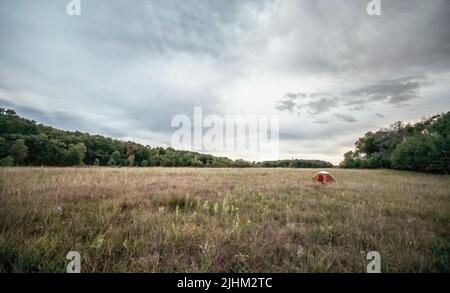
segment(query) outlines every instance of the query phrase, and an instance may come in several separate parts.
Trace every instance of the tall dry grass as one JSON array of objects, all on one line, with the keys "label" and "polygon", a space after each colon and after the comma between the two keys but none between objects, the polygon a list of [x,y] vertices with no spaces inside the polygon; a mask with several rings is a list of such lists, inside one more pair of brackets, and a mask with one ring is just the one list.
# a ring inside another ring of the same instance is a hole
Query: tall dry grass
[{"label": "tall dry grass", "polygon": [[338,183],[327,186],[315,185],[310,179],[317,170],[305,169],[200,169],[174,168],[1,168],[0,173],[0,271],[37,271],[64,272],[67,252],[74,250],[81,252],[83,272],[364,272],[367,264],[365,257],[368,251],[379,251],[382,258],[382,272],[437,272],[450,271],[450,177],[383,170],[332,170]]}]

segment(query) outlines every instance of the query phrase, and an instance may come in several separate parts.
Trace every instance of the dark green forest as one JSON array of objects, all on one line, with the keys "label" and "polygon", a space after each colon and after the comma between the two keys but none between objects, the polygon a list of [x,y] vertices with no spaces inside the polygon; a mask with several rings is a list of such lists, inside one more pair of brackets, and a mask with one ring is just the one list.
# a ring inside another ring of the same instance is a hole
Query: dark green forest
[{"label": "dark green forest", "polygon": [[[101,166],[132,166],[215,167],[242,167],[293,168],[330,168],[334,166],[330,163],[318,160],[303,160],[299,159],[256,162],[237,160],[194,152],[176,150],[170,147],[166,148],[146,146],[130,141],[123,141],[99,135],[93,135],[86,133],[60,130],[19,116],[14,110],[0,108],[0,166],[82,166],[86,165]],[[423,119],[415,124],[396,122],[387,128],[383,128],[375,132],[369,131],[355,142],[355,150],[346,153],[339,167],[348,168],[384,168],[448,174],[450,170],[450,112]]]},{"label": "dark green forest", "polygon": [[315,160],[290,160],[266,162],[250,162],[243,160],[234,160],[224,157],[218,157],[207,154],[187,151],[181,151],[169,148],[145,146],[134,142],[118,140],[98,135],[91,135],[86,133],[66,131],[43,125],[21,117],[13,110],[0,108],[0,166],[81,166],[85,165],[102,166],[128,166],[203,167],[268,167],[311,168],[332,167],[332,163]]},{"label": "dark green forest", "polygon": [[330,163],[325,161],[317,160],[307,160],[297,159],[293,159],[291,160],[266,161],[259,163],[258,163],[260,167],[269,168],[331,168],[334,166]]},{"label": "dark green forest", "polygon": [[344,158],[339,167],[350,168],[387,168],[435,173],[449,174],[450,170],[450,112],[423,119],[419,122],[412,124],[410,123],[396,122],[388,128],[384,128],[374,132],[368,132],[362,137],[355,142],[355,150],[344,153]]}]

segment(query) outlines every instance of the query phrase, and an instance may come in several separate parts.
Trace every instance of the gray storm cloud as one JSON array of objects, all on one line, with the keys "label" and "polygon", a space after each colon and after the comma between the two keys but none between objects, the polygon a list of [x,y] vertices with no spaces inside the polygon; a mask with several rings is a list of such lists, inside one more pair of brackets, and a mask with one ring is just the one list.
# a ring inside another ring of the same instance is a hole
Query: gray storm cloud
[{"label": "gray storm cloud", "polygon": [[[177,114],[192,115],[194,106],[202,106],[205,113],[223,114],[243,112],[280,115],[281,156],[291,157],[296,148],[300,157],[305,154],[302,150],[316,150],[311,156],[339,161],[345,144],[351,148],[355,139],[366,131],[400,119],[412,120],[449,108],[450,64],[450,2],[445,0],[400,0],[382,1],[382,16],[367,16],[366,11],[367,0],[347,1],[309,0],[287,1],[211,1],[201,0],[185,1],[139,0],[126,2],[117,0],[81,0],[81,16],[72,17],[65,14],[68,1],[52,0],[33,1],[21,0],[3,0],[0,6],[0,106],[16,108],[21,115],[65,129],[74,129],[135,140],[154,145],[167,143],[173,130],[170,126],[170,119]],[[327,147],[322,149],[320,141],[326,142]],[[330,154],[334,142],[335,152]],[[228,154],[234,158],[240,154]]]},{"label": "gray storm cloud", "polygon": [[[337,92],[335,96],[329,93],[308,93],[294,94],[288,93],[281,99],[275,107],[279,111],[287,111],[292,113],[295,109],[297,114],[301,114],[300,110],[305,109],[312,116],[316,116],[328,112],[333,109],[337,110],[344,109],[351,112],[364,110],[367,105],[378,103],[390,104],[400,106],[407,106],[414,99],[420,98],[420,92],[421,88],[432,83],[424,76],[412,76],[410,77],[405,77],[389,80],[382,80],[370,85],[360,86],[352,90],[341,93]],[[333,117],[346,122],[356,122],[357,120],[351,115],[338,113],[333,115]],[[315,123],[322,124],[328,124],[331,120],[315,120]],[[376,114],[381,118],[385,116]]]}]

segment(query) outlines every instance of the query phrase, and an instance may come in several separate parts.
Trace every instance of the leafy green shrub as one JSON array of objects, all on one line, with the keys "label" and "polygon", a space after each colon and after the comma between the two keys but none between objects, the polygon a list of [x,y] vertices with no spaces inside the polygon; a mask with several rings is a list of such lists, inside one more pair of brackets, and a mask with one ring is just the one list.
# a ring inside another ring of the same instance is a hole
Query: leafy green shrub
[{"label": "leafy green shrub", "polygon": [[14,166],[14,158],[10,156],[8,156],[0,160],[0,166],[6,167],[7,166]]}]

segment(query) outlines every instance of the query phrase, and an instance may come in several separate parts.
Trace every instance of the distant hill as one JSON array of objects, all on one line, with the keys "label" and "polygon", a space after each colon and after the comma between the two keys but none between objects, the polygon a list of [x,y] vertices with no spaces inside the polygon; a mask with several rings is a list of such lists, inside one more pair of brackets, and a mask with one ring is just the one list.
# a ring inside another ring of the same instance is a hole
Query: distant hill
[{"label": "distant hill", "polygon": [[99,135],[93,135],[76,131],[66,131],[47,126],[19,116],[14,110],[0,108],[0,166],[9,166],[17,165],[24,166],[79,166],[83,165],[106,166],[137,166],[210,167],[273,167],[296,168],[313,168],[332,167],[332,163],[315,160],[290,160],[259,162],[250,162],[243,160],[232,160],[226,157],[220,157],[196,152],[176,150],[170,147],[166,148],[146,146],[130,141],[123,141]]}]

